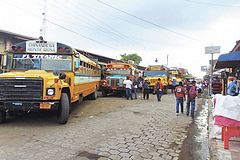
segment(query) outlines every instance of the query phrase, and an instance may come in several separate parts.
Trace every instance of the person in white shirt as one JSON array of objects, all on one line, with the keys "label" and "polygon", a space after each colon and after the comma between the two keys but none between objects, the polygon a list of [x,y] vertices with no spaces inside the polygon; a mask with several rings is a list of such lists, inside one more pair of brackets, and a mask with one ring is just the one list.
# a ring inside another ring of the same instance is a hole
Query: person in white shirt
[{"label": "person in white shirt", "polygon": [[132,96],[132,91],[131,93],[132,88],[132,84],[133,84],[129,77],[128,76],[126,80],[124,80],[123,84],[125,84],[126,92],[126,97],[128,101],[129,97],[132,99],[133,99]]}]

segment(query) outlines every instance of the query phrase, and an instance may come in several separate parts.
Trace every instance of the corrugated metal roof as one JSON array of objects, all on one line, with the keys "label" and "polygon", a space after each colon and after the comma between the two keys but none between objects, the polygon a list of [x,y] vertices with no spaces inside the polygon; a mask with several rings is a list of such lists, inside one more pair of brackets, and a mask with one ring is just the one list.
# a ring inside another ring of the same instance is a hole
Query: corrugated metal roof
[{"label": "corrugated metal roof", "polygon": [[10,35],[18,39],[27,40],[35,40],[38,39],[33,37],[27,36],[26,36],[19,34],[4,30],[0,29],[0,33],[2,33]]}]

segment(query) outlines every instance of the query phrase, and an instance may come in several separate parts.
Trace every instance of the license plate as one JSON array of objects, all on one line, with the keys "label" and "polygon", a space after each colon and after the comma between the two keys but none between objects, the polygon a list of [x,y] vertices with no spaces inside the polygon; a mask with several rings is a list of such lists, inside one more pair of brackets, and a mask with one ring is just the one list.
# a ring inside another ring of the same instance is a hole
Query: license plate
[{"label": "license plate", "polygon": [[13,102],[12,104],[16,106],[22,106],[24,104],[20,102]]}]

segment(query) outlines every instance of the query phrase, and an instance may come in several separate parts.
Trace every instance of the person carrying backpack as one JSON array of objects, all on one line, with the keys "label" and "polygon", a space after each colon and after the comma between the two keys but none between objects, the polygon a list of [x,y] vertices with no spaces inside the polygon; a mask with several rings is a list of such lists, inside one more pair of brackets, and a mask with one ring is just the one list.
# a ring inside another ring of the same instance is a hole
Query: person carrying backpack
[{"label": "person carrying backpack", "polygon": [[196,81],[192,81],[192,85],[189,90],[188,95],[188,102],[187,109],[187,113],[186,113],[188,117],[190,110],[190,105],[191,107],[191,117],[194,118],[195,106],[195,99],[197,95]]},{"label": "person carrying backpack", "polygon": [[183,105],[185,98],[185,89],[182,84],[182,82],[179,82],[179,85],[176,87],[174,93],[175,91],[176,103],[176,114],[178,117],[179,113],[179,103],[181,106],[181,113],[183,113]]},{"label": "person carrying backpack", "polygon": [[159,77],[158,80],[155,85],[155,92],[157,96],[157,100],[160,101],[161,101],[162,92],[163,88],[163,86],[161,82],[161,80]]}]

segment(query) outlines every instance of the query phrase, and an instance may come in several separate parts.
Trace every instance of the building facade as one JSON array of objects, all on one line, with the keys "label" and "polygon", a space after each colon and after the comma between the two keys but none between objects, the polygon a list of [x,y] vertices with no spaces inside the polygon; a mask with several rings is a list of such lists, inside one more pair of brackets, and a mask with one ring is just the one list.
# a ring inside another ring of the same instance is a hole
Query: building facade
[{"label": "building facade", "polygon": [[0,52],[1,54],[4,50],[8,50],[12,48],[10,47],[14,44],[29,40],[33,40],[37,38],[35,38],[22,35],[7,31],[3,30],[0,29]]}]

